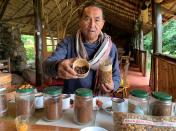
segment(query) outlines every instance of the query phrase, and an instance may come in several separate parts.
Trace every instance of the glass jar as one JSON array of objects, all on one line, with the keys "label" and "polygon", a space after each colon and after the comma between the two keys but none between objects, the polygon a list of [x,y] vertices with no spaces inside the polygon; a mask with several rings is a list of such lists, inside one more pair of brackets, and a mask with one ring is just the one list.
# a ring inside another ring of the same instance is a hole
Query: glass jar
[{"label": "glass jar", "polygon": [[84,88],[80,88],[76,90],[75,95],[74,110],[74,119],[77,124],[87,124],[92,122],[94,118],[93,115],[93,97],[92,90]]},{"label": "glass jar", "polygon": [[16,114],[17,116],[21,115],[32,116],[32,115],[35,111],[35,95],[33,91],[34,91],[34,88],[30,87],[31,88],[18,88],[16,91],[16,96],[15,100],[16,104]]},{"label": "glass jar", "polygon": [[6,88],[2,87],[0,87],[0,117],[5,115],[8,109],[6,95]]},{"label": "glass jar", "polygon": [[172,112],[172,96],[171,96],[168,94],[164,92],[152,92],[152,96],[150,100],[150,114],[156,116],[170,116]]},{"label": "glass jar", "polygon": [[50,121],[54,121],[60,119],[62,116],[62,98],[61,94],[62,92],[62,88],[57,86],[50,86],[46,88],[45,87],[44,94],[44,100],[45,116],[45,120]]},{"label": "glass jar", "polygon": [[143,90],[139,90],[135,89],[136,90],[132,90],[130,93],[128,101],[128,112],[130,113],[134,113],[143,115],[147,115],[148,113],[148,94],[147,92]]}]

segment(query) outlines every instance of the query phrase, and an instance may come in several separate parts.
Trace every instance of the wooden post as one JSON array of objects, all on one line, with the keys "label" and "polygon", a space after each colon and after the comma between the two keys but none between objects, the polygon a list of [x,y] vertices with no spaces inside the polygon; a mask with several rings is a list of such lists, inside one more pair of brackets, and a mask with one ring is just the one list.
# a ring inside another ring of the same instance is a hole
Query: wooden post
[{"label": "wooden post", "polygon": [[43,60],[42,55],[42,48],[43,50],[42,45],[42,27],[41,14],[42,16],[41,11],[41,4],[42,6],[41,0],[33,0],[34,11],[34,15],[35,31],[35,40],[36,56],[35,62],[36,68],[36,86],[39,86],[43,84],[43,73],[42,64]]},{"label": "wooden post", "polygon": [[153,0],[152,7],[152,19],[153,33],[152,31],[153,35],[153,53],[162,53],[162,20],[161,9],[161,5],[154,2],[154,0]]},{"label": "wooden post", "polygon": [[140,57],[139,62],[140,71],[143,72],[144,65],[143,67],[144,63],[143,64],[144,60],[144,53],[142,52],[144,49],[143,35],[143,31],[142,26],[140,26],[139,31],[139,39],[140,37],[139,44],[139,48],[140,54],[138,55],[140,55],[139,59]]},{"label": "wooden post", "polygon": [[[157,3],[154,2],[154,0],[152,0],[152,28],[153,28],[152,32],[152,36],[153,50],[153,55],[155,55],[157,53],[162,53],[162,20],[161,9],[161,5]],[[154,90],[158,90],[158,72],[157,70],[158,66],[157,61],[155,57],[152,57],[153,64],[152,68],[153,67],[152,71],[154,80],[153,81],[153,88]]]},{"label": "wooden post", "polygon": [[47,46],[46,35],[47,37],[46,33],[46,29],[44,27],[42,31],[43,32],[42,35],[42,41],[43,45],[42,43],[43,49],[42,53],[43,51],[42,55],[44,61],[48,56]]},{"label": "wooden post", "polygon": [[143,33],[143,29],[141,27],[140,32],[140,50],[144,50],[144,40]]}]

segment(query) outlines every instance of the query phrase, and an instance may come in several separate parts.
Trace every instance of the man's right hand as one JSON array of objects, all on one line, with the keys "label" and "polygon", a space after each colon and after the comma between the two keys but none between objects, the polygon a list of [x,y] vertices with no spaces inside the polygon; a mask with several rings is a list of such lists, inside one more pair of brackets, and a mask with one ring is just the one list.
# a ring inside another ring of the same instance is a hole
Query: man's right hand
[{"label": "man's right hand", "polygon": [[72,68],[73,63],[75,59],[76,58],[72,58],[70,59],[66,59],[58,63],[58,68],[57,66],[58,71],[57,69],[58,73],[58,77],[64,79],[74,79],[78,78],[77,74]]}]

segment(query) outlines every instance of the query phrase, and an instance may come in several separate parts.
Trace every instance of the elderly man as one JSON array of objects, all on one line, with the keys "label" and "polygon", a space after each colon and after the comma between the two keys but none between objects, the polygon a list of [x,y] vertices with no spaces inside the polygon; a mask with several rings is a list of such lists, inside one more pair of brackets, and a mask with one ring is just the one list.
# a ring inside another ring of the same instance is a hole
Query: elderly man
[{"label": "elderly man", "polygon": [[[118,55],[116,46],[112,42],[110,36],[109,36],[101,31],[104,25],[105,19],[104,21],[103,11],[101,7],[95,3],[87,3],[83,8],[80,14],[79,25],[80,29],[77,32],[76,37],[68,37],[58,44],[56,49],[54,53],[43,63],[44,72],[48,75],[52,77],[56,77],[64,79],[64,86],[63,93],[74,93],[77,88],[88,88],[94,90],[97,77],[96,73],[99,65],[101,61],[102,61],[106,58],[110,58],[112,61],[112,82],[108,83],[101,84],[101,90],[106,93],[114,91],[120,86],[120,74],[118,62]],[[87,77],[83,78],[78,78],[77,73],[72,69],[72,65],[75,59],[76,58],[82,58],[87,59],[89,63],[91,68]]]}]

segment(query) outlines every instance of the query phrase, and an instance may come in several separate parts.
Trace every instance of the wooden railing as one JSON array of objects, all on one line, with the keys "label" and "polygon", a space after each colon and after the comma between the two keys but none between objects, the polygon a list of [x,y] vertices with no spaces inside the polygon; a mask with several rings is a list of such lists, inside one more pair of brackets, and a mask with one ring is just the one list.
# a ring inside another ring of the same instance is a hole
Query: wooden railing
[{"label": "wooden railing", "polygon": [[142,71],[143,76],[146,76],[147,60],[147,51],[141,50],[137,50],[136,48],[135,52],[136,56],[135,54],[135,60],[136,64],[139,66],[141,73]]},{"label": "wooden railing", "polygon": [[176,100],[176,59],[162,54],[155,54],[153,55],[154,59],[153,63],[155,63],[151,72],[151,82],[153,89],[153,90],[158,91],[163,91],[168,93],[173,96],[173,99]]}]

